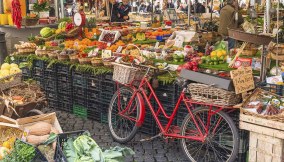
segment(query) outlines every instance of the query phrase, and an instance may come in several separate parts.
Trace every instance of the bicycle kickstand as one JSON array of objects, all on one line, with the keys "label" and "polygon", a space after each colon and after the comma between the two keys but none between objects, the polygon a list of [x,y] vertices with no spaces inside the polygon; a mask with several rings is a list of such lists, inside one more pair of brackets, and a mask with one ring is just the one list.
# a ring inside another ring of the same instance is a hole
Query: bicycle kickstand
[{"label": "bicycle kickstand", "polygon": [[158,137],[161,137],[162,135],[162,133],[160,133],[152,137],[148,138],[141,139],[140,142],[149,141],[154,139]]}]

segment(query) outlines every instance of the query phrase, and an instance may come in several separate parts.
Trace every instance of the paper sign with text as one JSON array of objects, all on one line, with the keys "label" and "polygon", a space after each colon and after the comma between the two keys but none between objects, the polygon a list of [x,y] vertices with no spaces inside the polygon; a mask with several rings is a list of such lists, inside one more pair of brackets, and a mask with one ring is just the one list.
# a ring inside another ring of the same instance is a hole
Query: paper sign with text
[{"label": "paper sign with text", "polygon": [[175,39],[175,43],[174,46],[177,47],[181,48],[183,46],[184,38],[183,36],[177,35]]},{"label": "paper sign with text", "polygon": [[110,58],[112,55],[112,51],[110,50],[103,50],[102,53],[102,58]]},{"label": "paper sign with text", "polygon": [[240,67],[239,69],[230,71],[231,78],[232,78],[235,89],[235,93],[238,94],[244,93],[250,90],[253,90],[255,87],[253,76],[252,69],[251,67]]}]

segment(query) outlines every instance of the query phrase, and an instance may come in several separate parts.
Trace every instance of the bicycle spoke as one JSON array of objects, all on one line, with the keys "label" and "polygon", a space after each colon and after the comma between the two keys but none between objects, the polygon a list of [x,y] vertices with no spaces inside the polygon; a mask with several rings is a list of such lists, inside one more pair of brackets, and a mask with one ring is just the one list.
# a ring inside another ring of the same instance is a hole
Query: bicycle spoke
[{"label": "bicycle spoke", "polygon": [[[204,142],[185,139],[181,141],[187,145],[183,145],[186,154],[190,157],[191,161],[193,160],[199,162],[227,162],[231,156],[234,150],[234,141],[235,139],[231,127],[227,121],[219,112],[213,115],[209,118],[209,108],[198,108],[201,110],[194,112],[195,119],[200,127],[202,132],[208,130],[208,133],[206,137]],[[195,132],[197,126],[193,124],[193,119],[190,117],[183,125],[183,134],[187,136],[195,135],[199,135],[199,133]]]}]

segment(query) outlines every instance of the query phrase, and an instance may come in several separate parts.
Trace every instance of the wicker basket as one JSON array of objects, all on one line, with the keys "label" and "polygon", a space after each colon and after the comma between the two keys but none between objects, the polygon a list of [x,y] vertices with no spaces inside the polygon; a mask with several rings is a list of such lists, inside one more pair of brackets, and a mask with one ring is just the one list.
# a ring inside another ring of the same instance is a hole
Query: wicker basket
[{"label": "wicker basket", "polygon": [[58,60],[63,61],[68,61],[69,59],[69,55],[65,54],[60,54],[56,57],[58,57]]},{"label": "wicker basket", "polygon": [[102,58],[93,58],[91,61],[92,65],[95,66],[102,66],[103,64]]},{"label": "wicker basket", "polygon": [[107,67],[111,68],[115,65],[112,64],[113,62],[108,61],[104,61],[103,64],[106,68]]},{"label": "wicker basket", "polygon": [[23,18],[22,25],[25,26],[33,26],[37,25],[37,24],[39,20],[38,18],[25,18],[24,20]]},{"label": "wicker basket", "polygon": [[140,72],[139,69],[131,66],[123,65],[125,64],[111,63],[114,65],[113,80],[118,82],[122,84],[129,84],[134,80],[140,80],[141,78]]},{"label": "wicker basket", "polygon": [[34,48],[19,48],[18,51],[18,53],[35,53],[36,49]]},{"label": "wicker basket", "polygon": [[[18,85],[21,84],[22,73],[18,73],[16,74],[10,75],[6,77],[0,79],[0,90],[2,91],[7,89]],[[13,80],[10,79],[14,78],[13,79]]]},{"label": "wicker basket", "polygon": [[78,63],[79,62],[78,57],[78,55],[76,54],[71,54],[73,55],[69,55],[70,62],[73,63]]},{"label": "wicker basket", "polygon": [[80,64],[91,64],[91,60],[92,58],[87,57],[85,58],[78,58]]},{"label": "wicker basket", "polygon": [[284,55],[279,55],[281,54],[277,55],[273,53],[271,52],[270,51],[271,58],[275,60],[278,60],[283,61],[284,59]]},{"label": "wicker basket", "polygon": [[228,106],[235,105],[241,102],[241,97],[240,95],[236,95],[234,92],[225,90],[204,84],[196,83],[192,83],[188,85],[188,90],[190,94],[192,99],[199,102],[212,103],[212,104]]},{"label": "wicker basket", "polygon": [[[247,110],[243,108],[241,108],[241,113],[243,114],[252,116],[261,118],[271,120],[273,121],[284,122],[284,111],[283,111],[280,113],[276,115],[268,115],[258,114]],[[242,107],[247,107],[245,106],[249,103],[250,99],[262,92],[269,93],[267,94],[272,94],[276,96],[276,94],[266,91],[262,89],[259,88],[257,89],[243,102]],[[279,96],[278,96],[279,98],[281,97]]]},{"label": "wicker basket", "polygon": [[71,38],[77,36],[79,33],[80,28],[78,27],[75,28],[69,31],[66,35],[67,38]]},{"label": "wicker basket", "polygon": [[258,50],[259,49],[253,48],[249,49],[251,50],[244,50],[242,51],[242,55],[248,56],[252,56],[256,54]]},{"label": "wicker basket", "polygon": [[48,53],[48,57],[52,59],[58,59],[58,57],[57,53],[56,53],[50,52],[52,53]]}]

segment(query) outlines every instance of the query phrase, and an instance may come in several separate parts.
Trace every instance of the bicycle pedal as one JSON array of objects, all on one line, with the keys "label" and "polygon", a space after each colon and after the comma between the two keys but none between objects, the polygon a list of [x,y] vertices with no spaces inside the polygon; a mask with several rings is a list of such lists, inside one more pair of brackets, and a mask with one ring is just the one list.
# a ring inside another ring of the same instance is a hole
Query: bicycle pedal
[{"label": "bicycle pedal", "polygon": [[149,141],[153,139],[161,136],[163,134],[159,133],[161,134],[158,134],[152,137],[148,138],[141,139],[140,142]]}]

